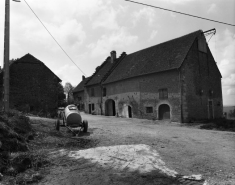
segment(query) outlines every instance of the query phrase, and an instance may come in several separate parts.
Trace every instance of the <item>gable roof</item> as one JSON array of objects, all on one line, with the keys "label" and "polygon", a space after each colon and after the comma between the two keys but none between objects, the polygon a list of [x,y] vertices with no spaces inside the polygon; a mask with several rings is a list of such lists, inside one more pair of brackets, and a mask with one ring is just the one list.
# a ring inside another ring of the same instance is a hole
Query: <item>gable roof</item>
[{"label": "gable roof", "polygon": [[74,88],[73,93],[80,92],[80,91],[84,91],[84,86],[86,83],[90,78],[91,77],[88,77],[83,80]]},{"label": "gable roof", "polygon": [[28,53],[28,54],[25,55],[19,59],[14,60],[13,59],[12,64],[15,63],[20,63],[18,62],[23,63],[34,63],[39,64],[37,63],[43,64],[43,62],[42,62],[36,58],[32,55]]},{"label": "gable roof", "polygon": [[52,72],[45,64],[36,58],[32,55],[28,53],[28,54],[25,55],[19,59],[14,60],[10,61],[10,65],[9,63],[10,67],[12,64],[20,63],[24,63],[37,64],[41,64],[45,66],[50,72],[54,74],[54,75],[58,80],[60,82],[62,81],[59,77]]},{"label": "gable roof", "polygon": [[104,84],[113,82],[133,77],[147,74],[159,72],[179,68],[184,60],[193,43],[198,36],[203,33],[200,29],[197,31],[172,40],[150,47],[133,53],[126,56],[113,71],[107,78],[104,82]]},{"label": "gable roof", "polygon": [[125,53],[122,53],[120,57],[116,59],[115,60],[112,64],[111,61],[111,57],[107,57],[107,59],[101,64],[102,65],[97,67],[95,72],[90,78],[87,82],[86,85],[87,86],[98,84],[102,82],[106,79],[108,75],[112,70],[112,69],[116,67],[117,65],[126,55]]}]

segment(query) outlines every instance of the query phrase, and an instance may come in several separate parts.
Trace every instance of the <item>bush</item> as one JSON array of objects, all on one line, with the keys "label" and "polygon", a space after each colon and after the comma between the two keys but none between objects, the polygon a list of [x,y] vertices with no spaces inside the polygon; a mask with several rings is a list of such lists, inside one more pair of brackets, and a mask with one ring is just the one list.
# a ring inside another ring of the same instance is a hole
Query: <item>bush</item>
[{"label": "bush", "polygon": [[201,126],[199,127],[202,129],[216,129],[220,130],[235,131],[235,120],[229,120],[225,118],[218,118],[213,120],[212,120],[208,122],[208,123]]},{"label": "bush", "polygon": [[223,128],[228,129],[235,128],[235,120],[229,120],[225,118],[220,118],[213,120],[213,124],[214,122],[216,126],[218,128]]},{"label": "bush", "polygon": [[15,111],[10,111],[10,112],[6,114],[7,113],[0,112],[0,164],[0,173],[6,170],[6,166],[8,166],[9,158],[9,154],[12,152],[23,152],[28,151],[27,141],[27,137],[32,133],[31,123],[30,125],[29,119],[19,112]]}]

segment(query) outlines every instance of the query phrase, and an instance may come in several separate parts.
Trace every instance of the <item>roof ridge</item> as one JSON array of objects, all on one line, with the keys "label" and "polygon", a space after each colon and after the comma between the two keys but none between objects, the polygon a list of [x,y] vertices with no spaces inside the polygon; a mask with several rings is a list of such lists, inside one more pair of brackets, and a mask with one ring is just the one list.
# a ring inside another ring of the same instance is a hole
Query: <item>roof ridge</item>
[{"label": "roof ridge", "polygon": [[105,81],[107,78],[117,66],[127,55],[124,51],[119,57],[120,58],[117,58],[113,66],[111,67],[109,71],[107,71],[107,72],[104,76],[101,81],[101,83]]},{"label": "roof ridge", "polygon": [[165,41],[155,45],[151,46],[148,47],[134,52],[129,54],[130,55],[135,54],[135,53],[143,51],[154,47],[158,46],[162,44],[164,44],[168,42],[172,42],[173,41],[181,38],[184,37],[188,36],[192,34],[196,34],[195,33],[200,31],[201,33],[202,31],[203,30],[198,30],[193,32],[192,32],[185,35],[183,35],[179,37],[169,40]]},{"label": "roof ridge", "polygon": [[[95,75],[96,73],[97,75],[98,71],[100,71],[102,67],[103,67],[106,62],[108,62],[108,60],[110,57],[109,55],[106,59],[100,66],[96,67],[96,69],[94,73],[90,76],[90,80],[89,78],[88,81],[83,85],[87,85]],[[98,68],[98,69],[97,70],[97,68]]]},{"label": "roof ridge", "polygon": [[72,92],[73,92],[73,93],[82,91],[85,89],[81,90],[76,90],[78,89],[81,84],[82,86],[82,83],[84,83],[83,86],[84,89],[84,86],[87,80],[90,80],[88,79],[92,76],[90,76],[88,77],[83,80],[76,86]]},{"label": "roof ridge", "polygon": [[164,71],[172,69],[178,69],[181,65],[187,55],[195,40],[202,32],[202,30],[198,30],[193,32],[167,41],[135,52],[127,55],[123,60],[121,60],[109,71],[108,76],[105,76],[105,81],[102,83],[109,83],[120,80],[130,78],[136,76]]},{"label": "roof ridge", "polygon": [[[182,65],[184,62],[192,46],[196,38],[197,37],[195,37],[190,46],[188,49],[188,50],[185,55],[183,60],[178,68],[179,69]],[[199,31],[193,32],[194,33],[201,31],[199,32],[202,33],[204,32],[201,30],[197,30]],[[189,34],[188,33],[188,35],[189,35]],[[191,34],[192,34],[192,33],[191,33]]]},{"label": "roof ridge", "polygon": [[28,53],[26,54],[20,58],[14,61],[19,61],[26,57],[28,57],[28,56],[34,59],[39,62],[45,64],[37,58],[32,55],[33,54]]},{"label": "roof ridge", "polygon": [[[52,70],[41,61],[29,53],[26,54],[20,58],[14,61],[13,63],[21,62],[21,60],[23,61],[25,57],[26,59],[27,60],[21,63],[24,63],[39,64],[39,63],[46,67],[50,72],[54,74],[54,75],[60,82],[62,81]],[[35,61],[27,61],[28,57],[32,57],[31,58],[30,60],[32,60],[32,59],[36,61],[34,62]]]}]

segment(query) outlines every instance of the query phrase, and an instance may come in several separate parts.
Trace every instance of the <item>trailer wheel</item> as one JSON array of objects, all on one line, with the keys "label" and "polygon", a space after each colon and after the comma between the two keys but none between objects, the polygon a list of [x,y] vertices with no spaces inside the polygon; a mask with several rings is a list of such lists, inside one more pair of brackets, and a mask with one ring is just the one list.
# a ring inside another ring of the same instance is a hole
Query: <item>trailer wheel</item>
[{"label": "trailer wheel", "polygon": [[83,122],[83,132],[86,133],[88,129],[88,122],[89,121],[85,120]]},{"label": "trailer wheel", "polygon": [[56,124],[56,130],[59,131],[60,129],[60,121],[61,120],[57,119]]}]

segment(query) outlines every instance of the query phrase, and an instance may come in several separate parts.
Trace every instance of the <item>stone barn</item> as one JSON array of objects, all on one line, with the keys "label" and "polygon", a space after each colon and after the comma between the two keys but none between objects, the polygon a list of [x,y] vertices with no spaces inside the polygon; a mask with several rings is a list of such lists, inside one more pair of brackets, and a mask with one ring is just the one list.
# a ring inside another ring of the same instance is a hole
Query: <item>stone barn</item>
[{"label": "stone barn", "polygon": [[[196,120],[212,119],[222,117],[223,106],[221,82],[222,77],[206,41],[203,31],[199,30],[172,40],[126,55],[125,53],[119,59],[107,60],[106,64],[113,62],[109,70],[104,70],[104,64],[100,66],[98,70],[93,74],[88,82],[85,86],[85,92],[89,92],[85,98],[85,101],[96,114],[101,114],[109,116],[118,116],[130,118],[143,118],[161,120],[168,120],[182,122],[186,122]],[[90,108],[85,111],[91,113]],[[96,88],[93,82],[97,81]],[[91,99],[90,95],[95,95]],[[91,89],[93,84],[94,91]],[[102,74],[99,72],[103,70]]]},{"label": "stone barn", "polygon": [[[9,96],[10,104],[10,108],[13,108],[24,111],[47,112],[54,113],[56,110],[58,102],[58,86],[61,81],[45,64],[30,54],[26,54],[26,55],[19,59],[10,62],[10,92]],[[3,91],[3,72],[1,72],[0,84],[1,92]],[[1,101],[3,98],[3,94],[1,93]]]}]

